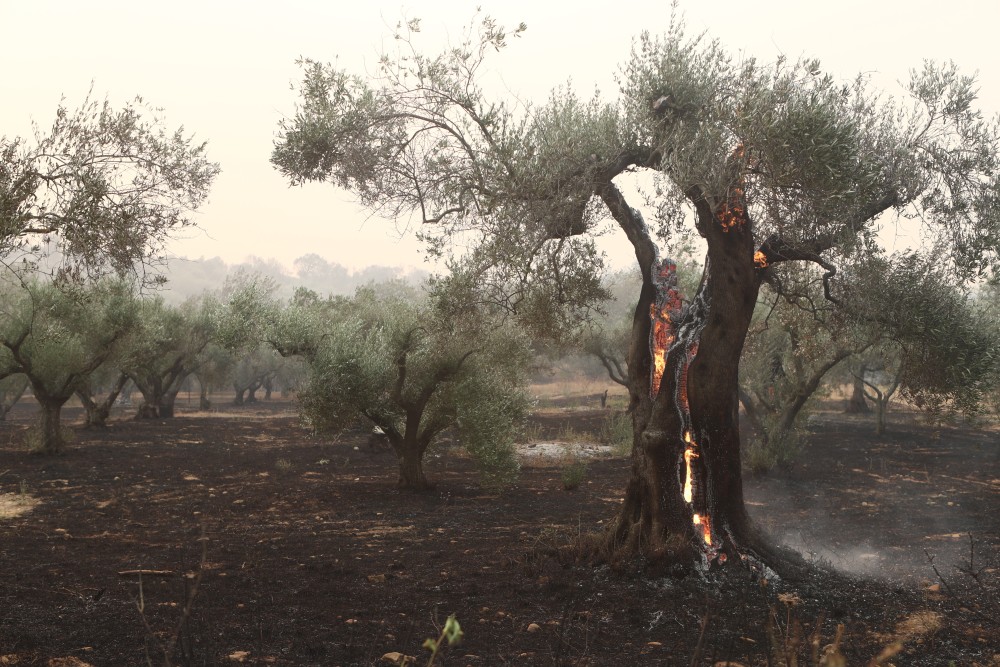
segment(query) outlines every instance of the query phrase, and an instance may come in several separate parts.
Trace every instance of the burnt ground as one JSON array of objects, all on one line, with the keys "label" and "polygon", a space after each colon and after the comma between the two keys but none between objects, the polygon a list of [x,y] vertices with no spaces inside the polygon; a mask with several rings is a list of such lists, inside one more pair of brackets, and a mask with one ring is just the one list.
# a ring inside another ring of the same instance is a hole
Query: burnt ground
[{"label": "burnt ground", "polygon": [[[445,648],[436,665],[784,665],[769,646],[800,654],[809,665],[810,637],[827,646],[843,624],[841,647],[850,665],[863,665],[897,641],[889,665],[1000,665],[1000,450],[996,432],[928,427],[898,419],[883,439],[874,438],[869,423],[826,411],[813,424],[808,448],[794,469],[746,482],[751,511],[772,533],[818,562],[817,574],[799,585],[755,581],[739,567],[678,579],[577,561],[573,551],[616,512],[629,464],[622,457],[593,460],[579,490],[562,490],[560,461],[527,460],[518,486],[499,495],[480,488],[469,459],[445,452],[431,459],[426,468],[438,485],[434,493],[415,495],[394,490],[395,466],[391,452],[369,447],[362,433],[314,439],[300,426],[292,403],[274,402],[210,413],[184,413],[170,421],[115,420],[107,430],[79,430],[68,454],[53,459],[28,456],[21,443],[32,406],[19,404],[0,430],[0,665],[127,665],[162,664],[166,646],[174,664],[387,665],[382,655],[395,651],[428,659],[420,644],[455,613],[466,634],[461,645]],[[536,417],[538,435],[599,431],[607,412],[579,410]]]}]

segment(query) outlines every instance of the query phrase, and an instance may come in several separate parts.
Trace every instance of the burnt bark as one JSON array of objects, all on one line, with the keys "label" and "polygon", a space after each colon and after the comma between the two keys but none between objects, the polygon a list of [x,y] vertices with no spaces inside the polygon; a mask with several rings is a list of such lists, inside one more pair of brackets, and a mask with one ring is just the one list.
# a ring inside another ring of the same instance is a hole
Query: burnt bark
[{"label": "burnt bark", "polygon": [[423,454],[414,444],[405,444],[397,450],[399,473],[398,488],[414,491],[424,491],[433,488],[424,473],[422,464]]}]

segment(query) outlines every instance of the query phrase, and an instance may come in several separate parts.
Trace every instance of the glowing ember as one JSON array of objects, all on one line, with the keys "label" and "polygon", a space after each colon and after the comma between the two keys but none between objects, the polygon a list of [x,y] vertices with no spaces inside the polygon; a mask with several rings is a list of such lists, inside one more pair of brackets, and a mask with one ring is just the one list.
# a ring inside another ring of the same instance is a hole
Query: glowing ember
[{"label": "glowing ember", "polygon": [[761,251],[757,250],[754,255],[754,261],[756,268],[762,269],[768,266],[766,255]]}]

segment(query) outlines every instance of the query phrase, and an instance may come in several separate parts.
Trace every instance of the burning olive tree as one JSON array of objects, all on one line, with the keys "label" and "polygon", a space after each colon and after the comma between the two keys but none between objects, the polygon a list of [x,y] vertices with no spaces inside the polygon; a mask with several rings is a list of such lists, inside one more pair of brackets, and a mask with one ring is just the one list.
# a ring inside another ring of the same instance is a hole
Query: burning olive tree
[{"label": "burning olive tree", "polygon": [[[493,302],[531,317],[598,297],[592,287],[602,265],[591,241],[609,215],[632,244],[642,278],[629,346],[628,379],[634,425],[632,469],[621,510],[608,535],[608,548],[617,556],[636,554],[693,565],[734,560],[793,572],[796,561],[759,534],[747,514],[743,498],[738,421],[738,364],[761,285],[779,285],[785,264],[807,261],[823,269],[826,296],[837,300],[836,269],[874,250],[875,226],[903,214],[917,219],[942,242],[941,260],[962,280],[995,267],[1000,233],[997,127],[974,110],[975,82],[952,66],[927,65],[914,73],[907,100],[895,103],[873,92],[864,76],[845,84],[822,72],[817,61],[763,63],[734,60],[718,43],[687,36],[677,20],[664,37],[640,36],[621,72],[619,98],[582,100],[567,88],[558,88],[544,104],[523,109],[513,100],[489,99],[478,77],[486,57],[504,46],[510,34],[487,18],[465,42],[437,56],[425,56],[413,46],[415,24],[400,28],[398,53],[383,57],[375,74],[363,79],[328,64],[305,60],[298,113],[282,124],[271,162],[292,182],[327,181],[347,189],[375,211],[389,216],[415,215],[434,253],[460,246],[465,253],[453,258]],[[707,246],[702,279],[694,295],[681,295],[667,249],[676,250],[677,230],[692,225]],[[622,184],[639,171],[655,181],[656,225],[649,226]]]}]

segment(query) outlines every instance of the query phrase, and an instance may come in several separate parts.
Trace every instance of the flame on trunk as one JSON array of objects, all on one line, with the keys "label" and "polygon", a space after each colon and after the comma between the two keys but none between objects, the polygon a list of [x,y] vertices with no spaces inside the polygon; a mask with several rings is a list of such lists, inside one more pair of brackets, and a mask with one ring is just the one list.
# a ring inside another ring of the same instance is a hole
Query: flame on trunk
[{"label": "flame on trunk", "polygon": [[684,457],[686,469],[685,480],[683,490],[683,497],[688,504],[691,504],[693,500],[693,482],[692,459],[699,457],[692,439],[691,440],[690,432],[686,431],[684,437],[685,442],[687,446],[684,453]]},{"label": "flame on trunk", "polygon": [[766,255],[761,250],[757,250],[754,254],[754,261],[755,267],[759,269],[763,269],[767,267],[768,263]]},{"label": "flame on trunk", "polygon": [[710,516],[705,512],[706,504],[705,491],[696,461],[702,455],[693,431],[688,394],[688,382],[689,370],[698,352],[700,334],[708,313],[700,300],[690,306],[695,310],[685,311],[677,288],[676,265],[669,260],[656,261],[652,269],[655,297],[650,307],[650,346],[651,360],[650,397],[656,400],[667,365],[669,355],[674,353],[676,361],[671,371],[675,380],[673,402],[682,420],[681,438],[684,444],[683,459],[685,467],[682,496],[692,512],[692,521],[703,543],[706,556],[711,561],[719,551],[713,544]]},{"label": "flame on trunk", "polygon": [[653,266],[653,278],[656,295],[654,301],[650,306],[651,329],[650,334],[650,348],[652,360],[650,391],[651,399],[657,396],[666,364],[667,351],[676,338],[673,329],[673,318],[680,313],[682,303],[677,285],[676,264],[667,258]]},{"label": "flame on trunk", "polygon": [[702,535],[705,545],[711,547],[712,545],[712,538],[709,515],[703,516],[697,513],[692,515],[693,524],[702,528]]}]

